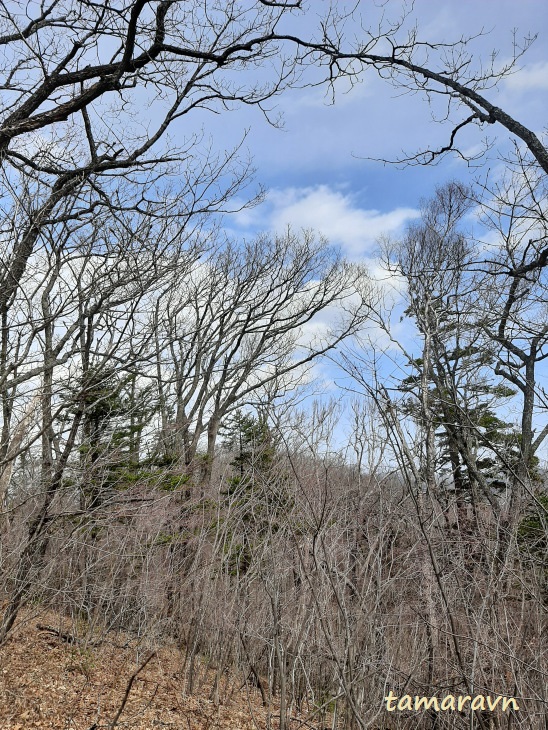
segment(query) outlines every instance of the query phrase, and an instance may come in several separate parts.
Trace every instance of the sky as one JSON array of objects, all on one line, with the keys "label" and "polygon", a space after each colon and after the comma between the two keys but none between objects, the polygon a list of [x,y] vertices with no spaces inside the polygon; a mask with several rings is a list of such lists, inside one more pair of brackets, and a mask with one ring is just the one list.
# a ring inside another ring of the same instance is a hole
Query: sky
[{"label": "sky", "polygon": [[[277,100],[276,109],[283,116],[283,129],[270,128],[257,109],[242,109],[207,122],[207,132],[212,134],[217,146],[224,141],[228,148],[247,130],[246,144],[256,168],[256,181],[267,188],[265,203],[225,219],[226,230],[236,237],[251,237],[256,231],[311,228],[324,235],[352,261],[367,263],[374,270],[379,236],[400,236],[407,224],[418,216],[420,201],[431,196],[436,186],[454,179],[470,182],[489,175],[491,179],[502,171],[499,155],[509,148],[509,135],[503,128],[471,129],[462,136],[462,148],[474,152],[489,132],[495,143],[481,167],[469,166],[455,156],[445,156],[437,166],[407,166],[384,164],[378,159],[395,160],[430,145],[446,143],[450,128],[432,120],[432,110],[421,96],[402,95],[370,71],[354,89],[341,89],[332,105],[323,88],[292,89]],[[470,46],[479,62],[488,63],[494,50],[499,64],[512,57],[514,41],[536,33],[538,37],[518,64],[517,72],[483,95],[540,135],[546,129],[548,84],[548,3],[542,0],[417,0],[412,17],[419,27],[419,37],[430,42],[449,42],[482,33]],[[318,363],[316,371],[327,390],[335,392],[345,379],[327,363]],[[395,322],[396,334],[406,345],[415,335],[410,320],[403,324]],[[319,0],[314,0],[313,8],[326,4]],[[398,369],[397,365],[389,362],[385,367]]]},{"label": "sky", "polygon": [[[496,164],[497,146],[482,169],[471,168],[455,157],[446,157],[437,167],[403,167],[377,162],[379,158],[392,160],[413,153],[436,140],[446,142],[449,129],[433,121],[429,107],[420,96],[402,95],[370,72],[363,76],[363,82],[349,90],[342,86],[333,106],[325,95],[326,88],[291,89],[276,100],[276,111],[283,115],[283,129],[270,128],[259,110],[246,108],[205,120],[206,133],[212,135],[216,147],[233,145],[247,131],[246,146],[256,166],[255,182],[264,185],[268,193],[262,206],[225,220],[226,227],[236,235],[250,235],[257,230],[279,230],[287,225],[318,229],[353,261],[370,257],[380,233],[399,234],[407,222],[416,216],[420,199],[430,197],[435,186],[456,178],[470,181]],[[412,18],[417,21],[420,37],[432,42],[451,42],[463,35],[486,33],[472,44],[476,56],[488,63],[492,51],[497,49],[500,62],[512,55],[514,28],[518,39],[537,32],[539,36],[520,63],[521,70],[485,94],[489,99],[538,133],[546,126],[546,98],[548,90],[548,4],[542,0],[437,0],[417,0]],[[463,147],[472,150],[481,143],[484,133],[475,127],[463,137]],[[509,137],[503,128],[496,130],[504,145]],[[326,5],[322,0],[312,0],[313,9]],[[388,7],[399,6],[390,0]]]}]

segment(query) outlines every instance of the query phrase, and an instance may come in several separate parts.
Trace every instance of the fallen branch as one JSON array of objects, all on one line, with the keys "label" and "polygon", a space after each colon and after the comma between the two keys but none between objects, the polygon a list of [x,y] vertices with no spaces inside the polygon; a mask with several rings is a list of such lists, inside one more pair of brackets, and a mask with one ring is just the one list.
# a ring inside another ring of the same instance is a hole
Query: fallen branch
[{"label": "fallen branch", "polygon": [[56,636],[66,643],[73,644],[79,644],[83,641],[71,634],[63,632],[51,626],[49,626],[38,623],[36,627],[39,631],[43,631],[48,632]]},{"label": "fallen branch", "polygon": [[132,675],[129,680],[126,687],[125,693],[119,708],[113,720],[108,726],[109,730],[113,730],[117,724],[120,717],[124,709],[130,694],[134,682],[138,676],[152,659],[156,656],[156,652],[154,651],[147,657]]}]

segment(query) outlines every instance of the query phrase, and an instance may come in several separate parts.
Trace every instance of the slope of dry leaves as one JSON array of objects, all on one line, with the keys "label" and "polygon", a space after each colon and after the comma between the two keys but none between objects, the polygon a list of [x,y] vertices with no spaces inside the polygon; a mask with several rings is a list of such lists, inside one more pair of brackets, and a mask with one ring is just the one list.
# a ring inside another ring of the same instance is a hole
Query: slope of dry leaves
[{"label": "slope of dry leaves", "polygon": [[[98,642],[88,638],[71,641],[75,634],[66,621],[52,613],[26,612],[4,646],[0,648],[0,730],[97,730],[114,727],[128,730],[213,730],[220,729],[241,730],[264,729],[267,725],[267,716],[256,690],[248,687],[237,673],[223,672],[216,692],[215,669],[203,670],[199,690],[192,696],[184,695],[185,679],[183,668],[183,653],[174,646],[161,647],[129,685],[132,676],[152,653],[128,637],[120,636]],[[129,688],[127,702],[113,727],[114,722]],[[278,726],[276,718],[271,718],[272,729]]]}]

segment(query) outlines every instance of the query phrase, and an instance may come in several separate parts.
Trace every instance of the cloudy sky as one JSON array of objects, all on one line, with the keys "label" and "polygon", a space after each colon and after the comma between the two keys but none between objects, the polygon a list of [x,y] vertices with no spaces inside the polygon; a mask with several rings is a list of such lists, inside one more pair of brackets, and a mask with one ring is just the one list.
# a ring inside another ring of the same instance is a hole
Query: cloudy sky
[{"label": "cloudy sky", "polygon": [[[325,95],[325,88],[291,89],[276,101],[276,111],[283,113],[284,130],[270,128],[258,109],[245,109],[207,119],[204,129],[213,136],[215,147],[234,145],[247,130],[246,144],[256,166],[256,181],[269,189],[266,201],[259,207],[230,218],[226,226],[237,235],[251,235],[255,230],[279,229],[288,224],[319,230],[354,260],[368,258],[374,250],[377,237],[382,233],[397,234],[415,215],[420,199],[431,195],[435,185],[456,178],[467,180],[496,167],[497,146],[481,170],[468,168],[463,161],[448,156],[437,167],[397,167],[366,158],[396,159],[436,142],[446,143],[449,129],[433,121],[430,108],[421,97],[400,94],[372,73],[365,74],[362,82],[349,91],[343,84],[333,106]],[[512,57],[514,39],[537,33],[538,37],[520,63],[520,70],[484,95],[538,133],[545,129],[548,85],[548,4],[543,0],[417,0],[411,19],[418,21],[419,37],[431,42],[450,42],[483,32],[471,45],[475,58],[488,64],[493,50],[498,51],[497,64]],[[462,147],[473,152],[487,133],[498,132],[499,144],[508,144],[508,135],[503,129],[483,131],[475,127],[462,137]],[[311,7],[321,13],[324,0],[312,0]],[[398,2],[390,0],[388,8],[400,7]],[[312,15],[305,20],[312,25],[315,19]],[[374,4],[364,1],[363,6],[369,8]]]},{"label": "cloudy sky", "polygon": [[[250,236],[258,230],[280,230],[289,224],[296,228],[312,228],[325,235],[334,244],[339,245],[350,260],[367,262],[371,270],[379,269],[374,259],[378,237],[384,234],[397,236],[418,213],[419,201],[432,195],[435,186],[457,178],[468,182],[489,175],[491,180],[501,172],[500,154],[509,147],[509,134],[503,129],[473,127],[462,136],[461,149],[472,153],[479,148],[488,133],[494,144],[482,167],[471,167],[454,156],[447,156],[435,167],[383,165],[378,159],[396,159],[448,140],[450,129],[432,120],[432,111],[421,96],[402,95],[371,72],[352,90],[342,88],[333,106],[322,88],[305,88],[288,92],[278,100],[277,110],[283,114],[284,130],[270,128],[256,109],[243,109],[206,123],[217,144],[223,139],[228,146],[240,139],[244,129],[248,131],[246,143],[257,169],[256,180],[269,190],[264,204],[233,216],[225,225],[236,236]],[[546,129],[548,85],[548,2],[537,0],[416,0],[412,19],[418,23],[419,37],[429,42],[450,43],[464,36],[481,35],[469,45],[477,63],[489,64],[494,50],[497,54],[495,63],[502,65],[512,57],[515,41],[521,43],[524,37],[537,34],[537,38],[519,64],[516,72],[483,95],[540,135]],[[327,392],[345,379],[324,363],[315,368]],[[415,331],[408,320],[401,324],[396,317],[397,338],[411,349]],[[387,343],[384,370],[401,376],[397,352]],[[326,4],[320,0],[312,0],[313,8]],[[395,7],[395,0],[389,0],[387,8]],[[364,8],[374,3],[363,0]]]}]

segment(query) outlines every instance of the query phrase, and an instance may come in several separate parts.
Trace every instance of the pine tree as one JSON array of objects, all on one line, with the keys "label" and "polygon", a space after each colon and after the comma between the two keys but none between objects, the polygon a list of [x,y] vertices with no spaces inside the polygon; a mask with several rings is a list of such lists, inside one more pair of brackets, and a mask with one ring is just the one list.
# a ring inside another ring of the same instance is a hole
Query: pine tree
[{"label": "pine tree", "polygon": [[234,541],[227,557],[228,570],[233,574],[242,574],[247,572],[252,564],[254,554],[260,542],[269,531],[276,532],[283,523],[284,517],[292,504],[286,486],[285,474],[280,473],[276,439],[269,425],[265,414],[245,413],[238,408],[222,427],[223,448],[234,455],[230,464],[232,472],[222,493],[227,506],[231,506],[229,513],[235,515]]}]

